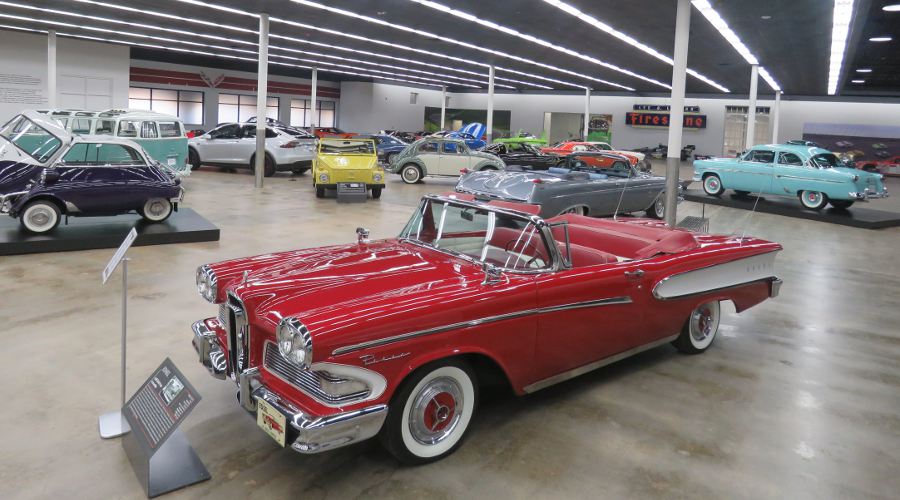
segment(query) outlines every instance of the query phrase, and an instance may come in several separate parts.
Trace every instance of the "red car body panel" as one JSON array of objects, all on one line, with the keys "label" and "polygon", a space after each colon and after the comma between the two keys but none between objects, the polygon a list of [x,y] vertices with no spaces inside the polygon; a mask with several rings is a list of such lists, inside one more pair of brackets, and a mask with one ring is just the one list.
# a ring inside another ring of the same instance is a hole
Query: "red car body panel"
[{"label": "red car body panel", "polygon": [[[676,335],[697,305],[716,300],[732,300],[740,312],[772,295],[772,280],[760,280],[669,300],[656,299],[651,292],[663,279],[698,269],[780,250],[780,245],[761,239],[697,234],[666,228],[661,222],[649,219],[603,220],[565,214],[547,222],[568,222],[570,230],[594,235],[605,251],[635,259],[594,264],[581,259],[572,245],[573,268],[530,274],[505,273],[502,284],[486,285],[480,265],[416,243],[395,239],[275,253],[231,260],[208,265],[218,279],[216,303],[224,301],[226,292],[236,295],[245,305],[250,327],[249,366],[260,368],[261,382],[307,414],[328,416],[377,404],[388,404],[397,387],[410,372],[433,360],[464,354],[482,356],[496,363],[518,395],[531,391],[530,386],[553,376]],[[275,341],[275,329],[281,319],[291,316],[301,319],[312,334],[314,364],[324,362],[363,367],[383,375],[388,387],[377,399],[338,406],[324,404],[273,375],[261,365],[265,343]],[[216,317],[204,320],[225,350],[229,335]],[[609,305],[559,310],[559,306],[609,299]],[[405,337],[374,346],[353,347],[363,343],[391,339],[400,335]],[[486,322],[453,326],[487,318]],[[530,309],[541,312],[515,316]],[[509,319],[491,319],[508,314]]]},{"label": "red car body panel", "polygon": [[336,138],[347,139],[352,138],[358,135],[357,133],[344,132],[334,128],[314,128],[314,135],[319,138]]},{"label": "red car body panel", "polygon": [[[594,145],[589,142],[583,142],[571,141],[552,146],[546,147],[539,149],[546,154],[555,154],[560,156],[564,156],[583,151],[576,151],[576,147],[581,146],[585,147],[587,152],[595,151],[613,154],[623,156],[627,158],[632,166],[638,164],[639,158],[627,151],[605,150]],[[607,168],[613,165],[614,159],[603,157],[592,157],[586,160],[591,166],[602,168]]]}]

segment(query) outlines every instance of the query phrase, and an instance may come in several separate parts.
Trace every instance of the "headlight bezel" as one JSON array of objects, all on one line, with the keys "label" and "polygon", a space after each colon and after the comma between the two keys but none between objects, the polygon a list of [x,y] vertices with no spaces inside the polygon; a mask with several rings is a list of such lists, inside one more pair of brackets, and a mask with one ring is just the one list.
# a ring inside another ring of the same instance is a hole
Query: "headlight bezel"
[{"label": "headlight bezel", "polygon": [[276,330],[276,343],[280,355],[288,362],[303,369],[308,369],[312,363],[313,351],[312,337],[307,327],[298,319],[294,317],[286,317],[280,321]]},{"label": "headlight bezel", "polygon": [[318,178],[319,182],[324,183],[328,182],[330,178],[329,174],[326,172],[320,172],[318,176]]},{"label": "headlight bezel", "polygon": [[381,172],[377,172],[373,174],[373,181],[376,182],[382,182],[383,180],[383,175]]},{"label": "headlight bezel", "polygon": [[199,295],[209,302],[215,303],[217,296],[217,278],[215,273],[208,264],[206,264],[199,267],[196,272],[196,282]]}]

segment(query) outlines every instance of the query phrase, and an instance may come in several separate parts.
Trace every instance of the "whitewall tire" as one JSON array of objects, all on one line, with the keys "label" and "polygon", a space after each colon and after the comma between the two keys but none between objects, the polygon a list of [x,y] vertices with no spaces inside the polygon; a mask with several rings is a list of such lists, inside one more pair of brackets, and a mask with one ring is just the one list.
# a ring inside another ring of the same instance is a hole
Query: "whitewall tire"
[{"label": "whitewall tire", "polygon": [[700,354],[710,347],[718,331],[721,315],[721,310],[719,301],[714,301],[702,304],[692,311],[678,338],[672,343],[679,351],[690,354]]},{"label": "whitewall tire", "polygon": [[473,373],[467,365],[454,361],[431,363],[414,373],[401,387],[393,399],[381,436],[383,444],[397,459],[406,464],[420,464],[440,459],[452,453],[460,445],[474,414],[477,397],[477,384]]},{"label": "whitewall tire", "polygon": [[149,198],[144,204],[140,212],[144,219],[150,222],[161,222],[167,219],[171,214],[173,210],[173,205],[169,200],[162,198]]},{"label": "whitewall tire", "polygon": [[821,210],[828,202],[828,198],[824,193],[813,191],[801,191],[799,195],[801,203],[805,208],[813,210]]},{"label": "whitewall tire", "polygon": [[402,179],[404,183],[409,184],[416,184],[421,180],[422,176],[422,172],[418,166],[414,164],[408,164],[403,167],[400,173]]},{"label": "whitewall tire", "polygon": [[60,211],[56,204],[47,200],[36,200],[29,203],[22,212],[20,216],[20,221],[22,225],[27,231],[38,234],[49,232],[57,227],[60,221]]},{"label": "whitewall tire", "polygon": [[704,191],[707,195],[714,196],[719,196],[723,193],[724,189],[721,182],[720,178],[716,175],[709,175],[703,179],[703,187]]}]

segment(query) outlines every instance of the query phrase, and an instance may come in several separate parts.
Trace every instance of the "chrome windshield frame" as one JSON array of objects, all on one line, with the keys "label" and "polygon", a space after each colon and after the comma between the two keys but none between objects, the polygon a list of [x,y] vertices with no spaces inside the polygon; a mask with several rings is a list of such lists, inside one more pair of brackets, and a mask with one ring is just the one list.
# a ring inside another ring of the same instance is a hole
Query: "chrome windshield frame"
[{"label": "chrome windshield frame", "polygon": [[[567,267],[559,251],[558,245],[551,232],[551,227],[545,220],[538,216],[517,210],[500,207],[477,201],[463,200],[449,196],[430,194],[423,197],[417,210],[420,217],[424,217],[424,213],[429,202],[436,202],[444,206],[453,205],[479,210],[483,210],[493,214],[500,214],[525,221],[533,226],[541,235],[551,261],[549,265],[539,269],[518,269],[496,266],[506,272],[520,274],[540,274],[550,272],[555,272]],[[480,266],[484,263],[483,256],[481,259],[445,248],[436,247],[418,239],[421,233],[421,222],[415,239],[408,236],[412,229],[407,226],[397,239],[402,241],[450,255]],[[489,240],[486,236],[485,241]]]}]

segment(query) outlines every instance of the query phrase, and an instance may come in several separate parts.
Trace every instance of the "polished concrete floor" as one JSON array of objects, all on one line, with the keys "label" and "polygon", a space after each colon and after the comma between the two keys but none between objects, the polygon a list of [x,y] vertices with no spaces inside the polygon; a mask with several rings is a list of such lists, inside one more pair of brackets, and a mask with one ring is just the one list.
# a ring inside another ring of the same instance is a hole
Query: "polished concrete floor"
[{"label": "polished concrete floor", "polygon": [[[453,181],[430,179],[418,186],[405,186],[393,175],[382,199],[354,206],[314,198],[309,176],[277,175],[256,191],[250,174],[203,169],[187,179],[187,204],[221,227],[221,242],[133,248],[130,253],[128,372],[130,392],[168,355],[179,366],[204,398],[182,427],[213,475],[212,480],[175,493],[170,498],[605,498],[897,498],[900,483],[900,228],[870,231],[717,207],[708,208],[712,232],[743,232],[781,242],[785,248],[777,263],[784,282],[781,296],[739,315],[727,308],[717,343],[703,356],[683,356],[668,345],[524,398],[500,395],[483,402],[464,447],[442,462],[414,468],[401,467],[373,441],[311,457],[279,449],[236,403],[231,383],[212,379],[197,362],[190,344],[190,322],[216,313],[195,291],[194,268],[207,262],[272,251],[353,241],[356,226],[368,226],[374,238],[396,235],[421,193],[451,191]],[[4,368],[0,412],[0,498],[141,498],[143,494],[118,440],[100,440],[96,416],[118,406],[120,287],[117,278],[101,286],[100,273],[112,253],[111,249],[70,253],[0,257],[0,277],[4,290],[0,304],[0,362]],[[900,199],[892,198],[870,206],[900,211]],[[699,213],[699,205],[682,202],[679,216]],[[890,182],[892,190],[900,195],[900,183]]]}]

